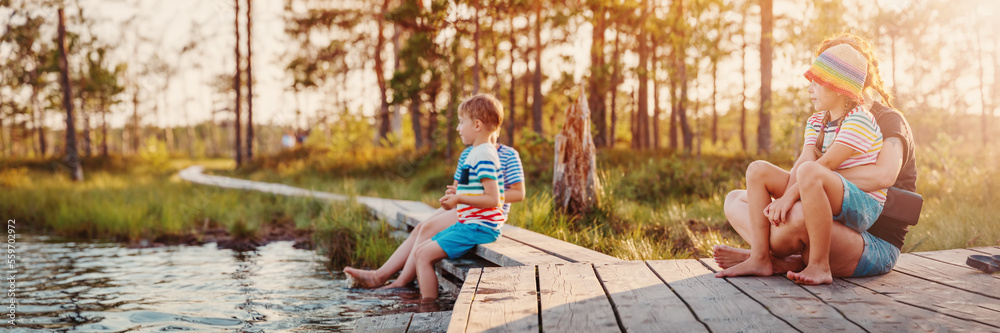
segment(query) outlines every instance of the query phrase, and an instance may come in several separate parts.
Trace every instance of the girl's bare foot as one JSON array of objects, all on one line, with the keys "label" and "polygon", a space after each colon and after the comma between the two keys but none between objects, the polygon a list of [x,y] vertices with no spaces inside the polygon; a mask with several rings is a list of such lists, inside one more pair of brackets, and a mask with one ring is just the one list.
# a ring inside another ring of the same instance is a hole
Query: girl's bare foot
[{"label": "girl's bare foot", "polygon": [[729,268],[727,268],[715,274],[715,276],[718,277],[749,276],[770,276],[774,274],[773,267],[769,256],[761,258],[750,258]]},{"label": "girl's bare foot", "polygon": [[731,247],[724,245],[715,245],[713,248],[713,256],[717,264],[723,269],[727,269],[745,261],[750,257],[750,250]]},{"label": "girl's bare foot", "polygon": [[353,279],[356,281],[357,287],[368,289],[375,288],[381,286],[385,281],[379,282],[375,271],[369,270],[361,270],[346,266],[343,271]]},{"label": "girl's bare foot", "polygon": [[794,282],[800,284],[814,285],[823,284],[832,284],[832,275],[828,266],[825,270],[817,265],[810,265],[800,272],[796,273],[791,271],[787,272],[787,277]]}]

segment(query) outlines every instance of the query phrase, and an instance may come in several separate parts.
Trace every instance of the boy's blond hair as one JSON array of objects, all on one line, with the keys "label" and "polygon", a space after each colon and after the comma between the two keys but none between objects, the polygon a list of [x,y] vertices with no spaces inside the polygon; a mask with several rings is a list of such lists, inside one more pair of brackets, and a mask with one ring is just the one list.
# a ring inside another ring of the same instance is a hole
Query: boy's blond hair
[{"label": "boy's blond hair", "polygon": [[493,131],[498,130],[503,121],[504,114],[503,107],[500,101],[490,94],[481,93],[470,97],[463,101],[458,108],[460,116],[466,116],[474,120],[479,120],[486,126],[488,131]]}]

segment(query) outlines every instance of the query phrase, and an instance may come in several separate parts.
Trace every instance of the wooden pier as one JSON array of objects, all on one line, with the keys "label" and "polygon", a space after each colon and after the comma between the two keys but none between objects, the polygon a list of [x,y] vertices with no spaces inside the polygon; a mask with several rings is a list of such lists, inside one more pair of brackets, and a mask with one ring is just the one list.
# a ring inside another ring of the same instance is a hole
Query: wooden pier
[{"label": "wooden pier", "polygon": [[[444,261],[438,269],[444,289],[459,292],[452,313],[402,314],[361,319],[355,324],[358,332],[607,332],[809,332],[1000,332],[1000,274],[986,274],[964,265],[968,254],[1000,255],[1000,246],[902,254],[892,272],[876,277],[835,279],[832,285],[800,286],[782,276],[714,278],[719,269],[711,259],[625,261],[508,224],[499,242],[478,246],[468,261]],[[362,197],[357,199],[381,219],[402,229],[416,224],[434,209],[421,203]],[[263,184],[204,175],[197,169],[187,169],[180,176],[189,181],[219,186],[259,190],[288,195],[305,195],[341,201],[347,197],[275,184]]]},{"label": "wooden pier", "polygon": [[1000,254],[1000,247],[977,248],[903,254],[893,272],[876,277],[836,279],[832,285],[800,286],[782,276],[758,277],[714,278],[714,272],[720,270],[711,259],[666,260],[594,264],[532,265],[471,270],[453,310],[447,332],[511,331],[586,332],[793,332],[863,331],[870,332],[948,332],[955,331],[1000,332],[1000,276],[983,273],[964,265],[969,254]]}]

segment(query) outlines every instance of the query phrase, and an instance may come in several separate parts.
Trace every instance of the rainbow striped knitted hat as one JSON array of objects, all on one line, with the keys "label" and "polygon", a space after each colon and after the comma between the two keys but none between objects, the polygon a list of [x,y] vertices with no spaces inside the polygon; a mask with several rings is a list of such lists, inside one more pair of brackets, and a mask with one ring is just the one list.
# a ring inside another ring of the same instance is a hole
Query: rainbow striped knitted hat
[{"label": "rainbow striped knitted hat", "polygon": [[860,103],[863,101],[862,92],[867,73],[867,61],[861,53],[847,44],[840,44],[829,48],[817,57],[814,63],[804,74],[807,79],[821,84]]}]

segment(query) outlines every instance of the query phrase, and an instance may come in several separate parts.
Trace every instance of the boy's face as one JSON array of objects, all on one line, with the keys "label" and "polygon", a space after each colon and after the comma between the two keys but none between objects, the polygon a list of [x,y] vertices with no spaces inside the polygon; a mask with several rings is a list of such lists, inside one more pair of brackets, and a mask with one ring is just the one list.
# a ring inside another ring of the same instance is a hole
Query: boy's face
[{"label": "boy's face", "polygon": [[472,144],[475,140],[478,130],[476,125],[476,121],[472,119],[467,115],[461,115],[459,118],[457,130],[462,140],[463,144],[468,145]]},{"label": "boy's face", "polygon": [[840,105],[845,105],[846,98],[833,90],[815,81],[811,81],[808,90],[813,106],[816,111],[828,111]]}]

